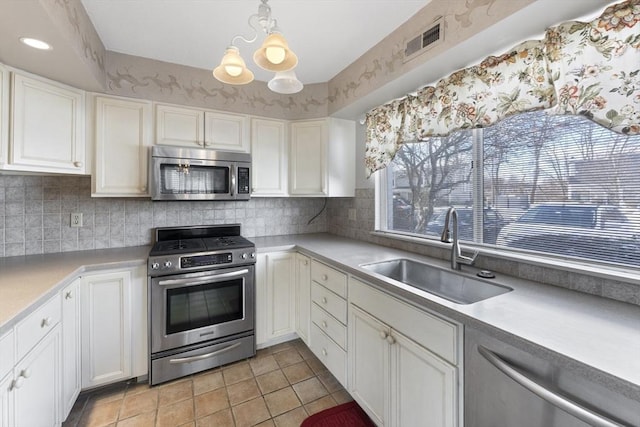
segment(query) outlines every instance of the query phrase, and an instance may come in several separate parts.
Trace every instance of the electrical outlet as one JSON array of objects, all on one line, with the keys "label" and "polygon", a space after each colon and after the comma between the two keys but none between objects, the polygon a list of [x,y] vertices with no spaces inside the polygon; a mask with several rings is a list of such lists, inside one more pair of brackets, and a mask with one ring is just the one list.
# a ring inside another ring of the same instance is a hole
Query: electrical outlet
[{"label": "electrical outlet", "polygon": [[82,227],[83,225],[83,214],[81,213],[71,213],[70,226],[73,227]]},{"label": "electrical outlet", "polygon": [[352,208],[348,210],[348,214],[349,220],[354,221],[356,221],[356,209]]}]

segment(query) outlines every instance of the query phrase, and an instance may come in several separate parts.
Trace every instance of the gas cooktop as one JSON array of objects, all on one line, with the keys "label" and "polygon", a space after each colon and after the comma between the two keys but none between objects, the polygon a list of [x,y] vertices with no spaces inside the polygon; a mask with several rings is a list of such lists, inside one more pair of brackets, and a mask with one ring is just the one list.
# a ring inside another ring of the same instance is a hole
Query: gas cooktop
[{"label": "gas cooktop", "polygon": [[150,251],[148,263],[148,273],[152,276],[216,268],[255,263],[255,247],[253,243],[240,235],[240,224],[220,225],[157,228],[155,232],[156,242]]}]

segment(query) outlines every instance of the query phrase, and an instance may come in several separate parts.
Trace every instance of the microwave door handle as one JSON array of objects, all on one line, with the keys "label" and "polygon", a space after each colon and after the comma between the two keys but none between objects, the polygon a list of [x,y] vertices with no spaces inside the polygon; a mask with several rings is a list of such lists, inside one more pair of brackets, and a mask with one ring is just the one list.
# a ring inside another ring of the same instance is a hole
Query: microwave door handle
[{"label": "microwave door handle", "polygon": [[211,280],[216,280],[244,275],[249,273],[249,269],[243,269],[237,271],[219,274],[214,274],[208,275],[204,277],[176,279],[162,280],[158,282],[158,286],[171,286],[192,285],[205,284],[211,282]]},{"label": "microwave door handle", "polygon": [[234,163],[230,169],[231,175],[231,181],[230,196],[234,197],[235,196],[236,178],[236,173],[237,167]]}]

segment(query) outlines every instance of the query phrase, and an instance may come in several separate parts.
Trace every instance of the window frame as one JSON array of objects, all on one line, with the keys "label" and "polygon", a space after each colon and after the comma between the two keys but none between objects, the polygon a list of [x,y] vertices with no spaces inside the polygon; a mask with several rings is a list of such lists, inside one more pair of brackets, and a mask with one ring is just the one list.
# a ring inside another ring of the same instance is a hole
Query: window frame
[{"label": "window frame", "polygon": [[[474,241],[461,241],[461,246],[476,251],[481,255],[500,258],[505,261],[511,261],[549,268],[559,268],[571,272],[592,274],[607,279],[617,279],[637,281],[637,275],[640,268],[629,265],[614,264],[598,260],[569,258],[561,255],[537,252],[482,243],[484,202],[483,198],[484,178],[484,150],[483,129],[472,129],[472,160],[473,164],[472,181],[474,210]],[[375,202],[375,230],[371,232],[372,235],[428,246],[443,248],[451,248],[450,244],[442,242],[437,237],[403,231],[388,229],[388,222],[389,194],[388,181],[388,168],[384,168],[374,173]],[[481,205],[483,209],[474,209]],[[410,141],[406,143],[414,143],[417,141]]]}]

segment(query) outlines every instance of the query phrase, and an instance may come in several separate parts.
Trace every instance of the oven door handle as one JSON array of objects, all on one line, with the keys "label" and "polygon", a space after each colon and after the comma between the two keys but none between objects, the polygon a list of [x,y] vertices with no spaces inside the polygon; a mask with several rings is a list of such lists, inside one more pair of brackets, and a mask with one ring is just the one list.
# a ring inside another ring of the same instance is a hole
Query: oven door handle
[{"label": "oven door handle", "polygon": [[232,350],[243,344],[239,342],[219,350],[208,353],[196,356],[187,357],[183,358],[170,359],[169,362],[171,364],[177,364],[188,363],[205,359],[213,357],[225,352]]},{"label": "oven door handle", "polygon": [[158,282],[158,286],[185,285],[195,285],[209,283],[213,279],[217,280],[227,278],[245,275],[249,273],[249,269],[243,269],[235,271],[224,273],[217,274],[213,274],[202,277],[198,277],[197,279],[190,278],[176,279],[162,280]]}]

